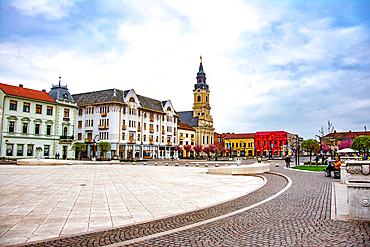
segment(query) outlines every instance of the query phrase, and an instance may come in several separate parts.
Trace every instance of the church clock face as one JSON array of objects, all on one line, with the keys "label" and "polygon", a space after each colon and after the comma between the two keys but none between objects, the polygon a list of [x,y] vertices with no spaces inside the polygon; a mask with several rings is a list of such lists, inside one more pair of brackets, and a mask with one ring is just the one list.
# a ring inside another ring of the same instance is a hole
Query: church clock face
[{"label": "church clock face", "polygon": [[198,89],[198,94],[200,91],[200,89]]}]

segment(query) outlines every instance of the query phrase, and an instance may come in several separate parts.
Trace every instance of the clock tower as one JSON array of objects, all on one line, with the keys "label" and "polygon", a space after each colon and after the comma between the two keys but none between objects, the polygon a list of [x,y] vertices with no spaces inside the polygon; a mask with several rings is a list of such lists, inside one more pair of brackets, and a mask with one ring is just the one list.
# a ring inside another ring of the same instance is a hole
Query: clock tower
[{"label": "clock tower", "polygon": [[194,86],[193,95],[194,93],[193,113],[193,117],[198,119],[198,126],[194,127],[197,133],[197,145],[207,146],[213,144],[213,134],[214,130],[213,125],[213,121],[212,117],[210,113],[211,108],[209,102],[209,87],[206,82],[206,75],[204,71],[202,61],[202,57],[200,57],[199,71],[196,78],[197,82]]}]

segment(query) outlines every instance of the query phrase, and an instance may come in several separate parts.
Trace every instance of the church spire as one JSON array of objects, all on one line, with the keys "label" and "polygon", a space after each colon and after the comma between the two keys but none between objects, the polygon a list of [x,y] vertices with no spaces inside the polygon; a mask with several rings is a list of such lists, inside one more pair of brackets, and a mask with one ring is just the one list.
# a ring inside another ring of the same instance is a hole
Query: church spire
[{"label": "church spire", "polygon": [[208,85],[206,83],[206,75],[203,69],[202,58],[202,56],[200,56],[200,60],[199,71],[196,78],[197,80],[197,84],[194,85],[195,88],[193,89],[207,89],[208,91]]}]

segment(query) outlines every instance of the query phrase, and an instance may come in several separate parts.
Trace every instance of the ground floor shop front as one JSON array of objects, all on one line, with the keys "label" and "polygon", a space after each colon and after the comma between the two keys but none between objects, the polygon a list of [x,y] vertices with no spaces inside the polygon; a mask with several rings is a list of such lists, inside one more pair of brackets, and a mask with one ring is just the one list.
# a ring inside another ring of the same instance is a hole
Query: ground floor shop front
[{"label": "ground floor shop front", "polygon": [[86,158],[105,158],[110,159],[131,160],[154,159],[178,159],[178,151],[174,150],[174,146],[160,146],[156,145],[134,144],[123,144],[111,143],[111,150],[107,152],[100,151],[94,143],[87,143],[87,150],[84,156]]}]

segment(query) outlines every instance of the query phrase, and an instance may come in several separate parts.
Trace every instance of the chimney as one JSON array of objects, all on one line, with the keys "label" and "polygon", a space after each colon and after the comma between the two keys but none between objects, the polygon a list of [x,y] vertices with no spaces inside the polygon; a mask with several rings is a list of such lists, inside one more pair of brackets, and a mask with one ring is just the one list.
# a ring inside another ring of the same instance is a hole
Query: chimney
[{"label": "chimney", "polygon": [[23,84],[19,84],[19,87],[22,88],[23,88]]},{"label": "chimney", "polygon": [[42,92],[46,93],[46,90],[44,89],[43,88]]}]

